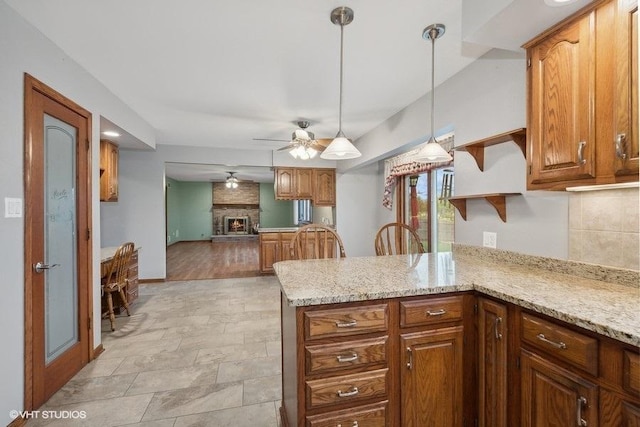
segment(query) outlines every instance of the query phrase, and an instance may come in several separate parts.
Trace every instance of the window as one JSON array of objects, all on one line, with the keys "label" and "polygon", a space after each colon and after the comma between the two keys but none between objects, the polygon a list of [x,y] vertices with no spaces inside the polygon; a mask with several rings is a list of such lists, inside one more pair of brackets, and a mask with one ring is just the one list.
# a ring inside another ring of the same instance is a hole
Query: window
[{"label": "window", "polygon": [[414,175],[418,179],[412,179],[407,175],[403,181],[405,206],[403,210],[404,214],[403,221],[415,228],[422,241],[425,248],[428,252],[440,252],[451,251],[454,240],[454,225],[455,211],[453,206],[446,199],[454,194],[454,167],[450,165]]},{"label": "window", "polygon": [[294,200],[293,207],[294,205],[294,224],[298,225],[302,225],[312,223],[313,220],[312,215],[312,208],[310,200]]}]

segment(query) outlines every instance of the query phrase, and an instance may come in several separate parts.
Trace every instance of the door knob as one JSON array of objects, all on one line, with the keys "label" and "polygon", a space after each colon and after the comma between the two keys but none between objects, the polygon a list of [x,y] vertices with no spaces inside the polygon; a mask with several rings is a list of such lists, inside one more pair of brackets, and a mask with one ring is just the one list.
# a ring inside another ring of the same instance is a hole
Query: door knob
[{"label": "door knob", "polygon": [[37,262],[33,267],[36,273],[42,273],[46,270],[53,268],[60,265],[61,264],[50,264],[52,265],[46,264],[41,263],[43,262]]}]

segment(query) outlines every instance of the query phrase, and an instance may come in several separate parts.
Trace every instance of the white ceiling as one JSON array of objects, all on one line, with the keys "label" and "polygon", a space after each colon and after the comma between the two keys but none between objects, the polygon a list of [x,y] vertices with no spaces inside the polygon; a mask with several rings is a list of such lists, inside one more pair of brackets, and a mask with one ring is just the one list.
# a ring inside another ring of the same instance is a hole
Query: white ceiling
[{"label": "white ceiling", "polygon": [[[356,139],[426,93],[430,85],[430,43],[421,38],[423,27],[436,22],[446,24],[446,34],[436,42],[436,85],[450,77],[494,46],[518,50],[520,45],[589,0],[581,0],[566,8],[550,8],[541,0],[486,0],[488,5],[500,4],[499,10],[476,24],[471,32],[462,29],[463,5],[477,5],[477,0],[329,0],[319,1],[297,0],[135,0],[4,0],[155,128],[157,144],[275,150],[286,142],[255,141],[254,137],[288,140],[299,119],[308,119],[317,138],[334,137],[338,128],[340,27],[330,23],[330,11],[337,6],[350,6],[355,12],[354,22],[344,28],[344,74],[343,131],[350,139]],[[123,148],[137,146],[134,138],[120,143]],[[103,119],[102,125],[118,125]]]}]

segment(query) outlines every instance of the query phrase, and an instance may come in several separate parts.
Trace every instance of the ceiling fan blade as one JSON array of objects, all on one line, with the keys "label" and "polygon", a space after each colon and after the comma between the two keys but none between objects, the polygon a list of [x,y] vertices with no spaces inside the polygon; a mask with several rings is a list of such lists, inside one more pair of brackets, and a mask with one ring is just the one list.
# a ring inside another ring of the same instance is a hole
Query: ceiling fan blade
[{"label": "ceiling fan blade", "polygon": [[261,138],[254,138],[251,140],[258,141],[267,141],[284,142],[289,142],[290,140],[277,139]]},{"label": "ceiling fan blade", "polygon": [[326,149],[326,145],[324,145],[317,143],[312,143],[310,146],[310,148],[312,148],[317,151],[320,152],[324,151]]},{"label": "ceiling fan blade", "polygon": [[298,147],[300,145],[296,143],[292,143],[280,148],[275,151],[281,151],[290,150]]}]

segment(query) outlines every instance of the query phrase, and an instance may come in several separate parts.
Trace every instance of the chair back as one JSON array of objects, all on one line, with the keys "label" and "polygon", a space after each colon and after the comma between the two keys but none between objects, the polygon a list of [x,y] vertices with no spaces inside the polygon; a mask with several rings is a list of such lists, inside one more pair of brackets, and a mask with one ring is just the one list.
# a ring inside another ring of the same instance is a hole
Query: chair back
[{"label": "chair back", "polygon": [[376,255],[395,255],[421,253],[425,252],[424,247],[418,235],[415,230],[406,224],[397,222],[383,225],[378,231],[375,238],[375,247]]},{"label": "chair back", "polygon": [[343,242],[335,230],[327,226],[320,224],[309,224],[299,228],[294,235],[290,244],[291,254],[291,259],[313,259],[336,258],[342,258],[346,257]]},{"label": "chair back", "polygon": [[123,287],[126,283],[129,266],[131,257],[134,251],[134,243],[130,242],[126,242],[117,249],[109,265],[107,274],[105,277],[104,286],[110,289]]}]

